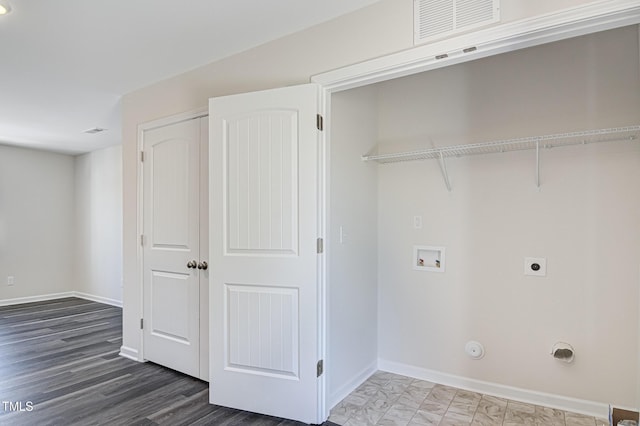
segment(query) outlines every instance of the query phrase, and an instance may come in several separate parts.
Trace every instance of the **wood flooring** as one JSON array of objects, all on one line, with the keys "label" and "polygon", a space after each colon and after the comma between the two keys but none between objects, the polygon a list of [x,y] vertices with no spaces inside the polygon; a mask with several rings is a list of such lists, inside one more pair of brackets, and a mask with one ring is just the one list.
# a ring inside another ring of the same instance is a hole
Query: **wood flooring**
[{"label": "wood flooring", "polygon": [[208,383],[151,363],[140,363],[118,356],[122,340],[122,309],[77,298],[67,298],[58,300],[0,307],[0,425],[173,425],[226,425],[293,426],[301,423],[208,404]]}]

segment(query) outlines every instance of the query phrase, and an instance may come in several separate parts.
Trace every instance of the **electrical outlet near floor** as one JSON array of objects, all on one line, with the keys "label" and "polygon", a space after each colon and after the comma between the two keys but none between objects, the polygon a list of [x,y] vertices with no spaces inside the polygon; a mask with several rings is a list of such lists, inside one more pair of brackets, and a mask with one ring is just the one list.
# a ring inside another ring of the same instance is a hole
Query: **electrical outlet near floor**
[{"label": "electrical outlet near floor", "polygon": [[546,276],[546,258],[541,258],[525,257],[524,262],[524,275],[541,276]]},{"label": "electrical outlet near floor", "polygon": [[13,286],[15,282],[14,277],[15,276],[8,276],[7,279],[7,286]]}]

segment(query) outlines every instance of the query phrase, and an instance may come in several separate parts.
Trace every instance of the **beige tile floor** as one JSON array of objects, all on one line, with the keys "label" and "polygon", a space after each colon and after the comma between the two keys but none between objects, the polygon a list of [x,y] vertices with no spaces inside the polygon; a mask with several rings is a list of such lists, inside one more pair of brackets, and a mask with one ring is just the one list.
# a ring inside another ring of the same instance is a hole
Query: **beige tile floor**
[{"label": "beige tile floor", "polygon": [[608,421],[578,414],[494,397],[385,372],[377,372],[331,410],[330,421],[345,426],[362,426],[377,425],[384,426],[461,425],[494,426],[530,425],[541,426],[608,426]]}]

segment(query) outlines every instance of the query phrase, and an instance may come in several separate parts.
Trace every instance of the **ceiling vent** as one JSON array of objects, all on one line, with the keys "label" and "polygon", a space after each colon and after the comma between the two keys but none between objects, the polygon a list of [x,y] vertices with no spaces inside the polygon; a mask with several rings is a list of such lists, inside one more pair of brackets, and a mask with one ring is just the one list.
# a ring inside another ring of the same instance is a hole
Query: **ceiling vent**
[{"label": "ceiling vent", "polygon": [[84,131],[83,133],[90,134],[94,134],[103,132],[107,130],[108,129],[103,128],[95,127]]},{"label": "ceiling vent", "polygon": [[442,38],[500,21],[500,0],[414,0],[414,41],[416,45]]}]

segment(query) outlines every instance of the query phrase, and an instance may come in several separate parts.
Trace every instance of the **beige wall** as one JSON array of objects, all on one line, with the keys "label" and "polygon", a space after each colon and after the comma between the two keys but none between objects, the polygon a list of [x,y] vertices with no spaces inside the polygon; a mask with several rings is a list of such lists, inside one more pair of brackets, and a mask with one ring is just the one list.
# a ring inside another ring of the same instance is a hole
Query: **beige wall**
[{"label": "beige wall", "polygon": [[376,267],[378,226],[377,209],[377,166],[360,161],[360,156],[371,148],[377,138],[376,118],[377,114],[376,90],[370,86],[332,95],[331,103],[331,143],[329,159],[329,223],[327,259],[327,367],[330,373],[327,377],[328,403],[330,407],[342,400],[363,379],[377,369],[378,349],[377,333],[378,311],[378,272]]},{"label": "beige wall", "polygon": [[[135,350],[139,349],[140,335],[138,324],[141,313],[141,288],[136,271],[137,241],[137,152],[137,127],[140,123],[205,106],[210,97],[308,82],[312,75],[412,47],[412,0],[384,0],[379,3],[346,16],[186,73],[126,95],[123,99],[123,150],[124,220],[123,224],[124,264],[124,335],[123,346]],[[509,21],[588,2],[577,0],[549,0],[534,2],[527,0],[504,1],[503,21]]]},{"label": "beige wall", "polygon": [[[78,156],[0,145],[0,303],[6,304],[27,301],[31,298],[45,298],[63,293],[76,292],[114,304],[121,302],[122,264],[121,224],[122,220],[121,147],[117,146]],[[15,276],[15,286],[7,286],[7,276]]]},{"label": "beige wall", "polygon": [[[10,304],[10,299],[37,297],[74,291],[73,267],[75,255],[74,160],[72,156],[22,148],[0,145],[0,300]],[[15,282],[14,286],[7,286],[7,276],[14,276]]]},{"label": "beige wall", "polygon": [[75,191],[76,213],[75,230],[76,236],[75,277],[75,291],[105,299],[116,304],[122,301],[122,146],[115,146],[75,157]]}]

